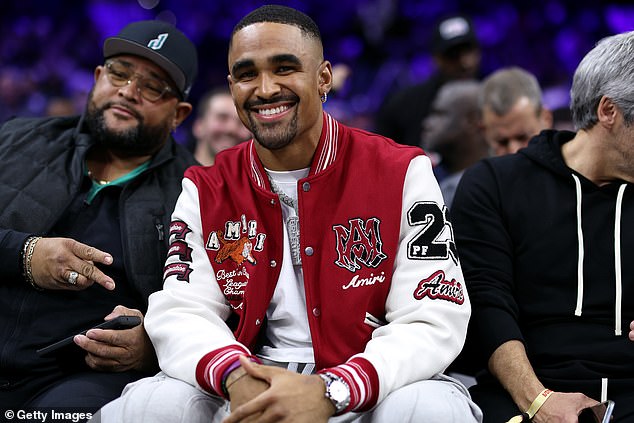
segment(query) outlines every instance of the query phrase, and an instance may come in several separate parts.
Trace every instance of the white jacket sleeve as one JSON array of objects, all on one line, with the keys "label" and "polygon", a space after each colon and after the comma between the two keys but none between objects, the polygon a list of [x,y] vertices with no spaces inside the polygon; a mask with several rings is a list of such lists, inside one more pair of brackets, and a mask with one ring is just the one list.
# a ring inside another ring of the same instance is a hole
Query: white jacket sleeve
[{"label": "white jacket sleeve", "polygon": [[392,283],[386,306],[386,316],[387,324],[376,329],[364,352],[358,356],[368,359],[375,367],[379,376],[379,402],[389,393],[402,386],[416,381],[428,379],[445,370],[458,355],[464,344],[471,309],[455,247],[452,227],[447,218],[448,213],[427,156],[418,156],[411,162],[406,175],[403,191],[403,204],[399,242]]},{"label": "white jacket sleeve", "polygon": [[145,325],[156,351],[161,369],[169,376],[183,380],[204,390],[196,381],[196,366],[203,356],[211,351],[233,344],[248,352],[245,347],[237,343],[233,334],[225,323],[230,313],[230,307],[220,289],[215,277],[214,271],[205,251],[201,225],[198,190],[191,180],[185,178],[182,183],[183,190],[176,204],[170,228],[170,247],[166,263],[164,288],[150,296]]}]

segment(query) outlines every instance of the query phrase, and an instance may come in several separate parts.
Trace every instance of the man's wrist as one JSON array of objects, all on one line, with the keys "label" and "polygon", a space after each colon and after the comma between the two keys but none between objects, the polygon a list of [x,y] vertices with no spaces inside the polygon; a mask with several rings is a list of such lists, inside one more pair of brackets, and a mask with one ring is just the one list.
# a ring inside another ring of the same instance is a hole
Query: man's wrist
[{"label": "man's wrist", "polygon": [[[225,369],[221,378],[221,390],[223,395],[229,400],[229,387],[239,379],[246,375],[247,371],[243,368],[241,366],[239,358],[237,358]],[[262,363],[256,356],[250,355],[246,355],[250,361],[260,364]]]},{"label": "man's wrist", "polygon": [[32,274],[32,267],[31,262],[35,247],[38,242],[42,237],[36,236],[31,236],[26,239],[23,245],[21,252],[21,264],[23,271],[23,275],[26,281],[36,290],[40,291],[44,290],[40,286],[36,284]]},{"label": "man's wrist", "polygon": [[225,385],[226,387],[227,398],[231,399],[230,398],[230,391],[232,387],[249,374],[244,369],[240,367],[232,372],[230,375],[232,377],[228,377]]},{"label": "man's wrist", "polygon": [[536,397],[529,407],[526,411],[528,418],[532,420],[535,415],[550,396],[554,392],[549,389],[543,389]]},{"label": "man's wrist", "polygon": [[350,393],[350,388],[344,379],[330,372],[326,372],[317,374],[323,381],[325,385],[325,396],[332,404],[335,410],[335,414],[340,414],[349,406],[351,394]]},{"label": "man's wrist", "polygon": [[237,368],[231,371],[227,376],[225,380],[225,385],[227,389],[240,378],[246,374],[247,373],[245,369],[241,367],[237,367]]}]

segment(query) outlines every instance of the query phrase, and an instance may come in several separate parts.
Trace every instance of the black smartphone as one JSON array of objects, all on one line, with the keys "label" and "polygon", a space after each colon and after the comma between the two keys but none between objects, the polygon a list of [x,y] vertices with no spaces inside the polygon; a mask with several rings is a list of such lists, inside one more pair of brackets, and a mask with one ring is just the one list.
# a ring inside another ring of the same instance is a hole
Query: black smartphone
[{"label": "black smartphone", "polygon": [[141,322],[141,318],[138,316],[118,316],[116,318],[106,321],[91,328],[70,336],[36,351],[39,356],[47,356],[52,354],[62,348],[75,344],[73,340],[74,336],[80,334],[85,335],[88,330],[93,329],[111,329],[115,330],[128,329],[138,326]]},{"label": "black smartphone", "polygon": [[610,400],[599,403],[594,406],[583,409],[580,414],[578,420],[579,423],[610,423],[612,419],[612,414],[614,407],[615,403]]}]

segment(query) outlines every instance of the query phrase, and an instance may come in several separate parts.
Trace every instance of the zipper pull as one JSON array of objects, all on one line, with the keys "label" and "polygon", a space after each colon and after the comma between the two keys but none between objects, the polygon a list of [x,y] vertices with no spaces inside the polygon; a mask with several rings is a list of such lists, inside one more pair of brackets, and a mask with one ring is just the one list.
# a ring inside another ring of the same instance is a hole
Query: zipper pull
[{"label": "zipper pull", "polygon": [[158,233],[158,239],[159,241],[163,241],[165,239],[164,234],[164,226],[157,218],[155,225],[156,228]]}]

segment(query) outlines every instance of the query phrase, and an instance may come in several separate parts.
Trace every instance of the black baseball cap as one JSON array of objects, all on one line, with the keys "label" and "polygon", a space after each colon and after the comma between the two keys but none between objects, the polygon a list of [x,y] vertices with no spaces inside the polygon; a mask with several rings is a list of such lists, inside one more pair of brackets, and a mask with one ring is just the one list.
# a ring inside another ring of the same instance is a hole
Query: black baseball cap
[{"label": "black baseball cap", "polygon": [[442,20],[436,25],[432,41],[432,50],[434,54],[443,54],[455,46],[466,45],[478,46],[479,44],[472,22],[467,16],[454,16]]},{"label": "black baseball cap", "polygon": [[148,59],[163,69],[173,80],[183,99],[187,99],[197,73],[198,63],[196,46],[183,33],[174,26],[166,22],[155,20],[132,22],[119,32],[117,36],[107,38],[104,43],[103,50],[105,60],[116,55],[127,54],[135,55]]}]

